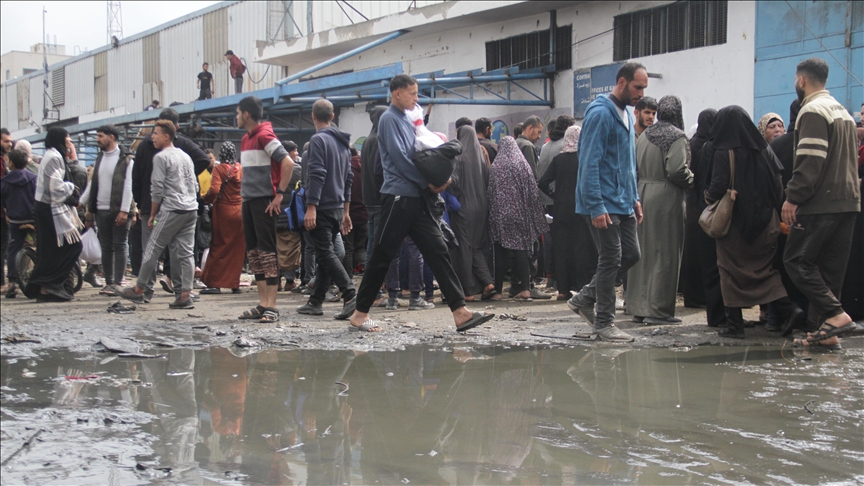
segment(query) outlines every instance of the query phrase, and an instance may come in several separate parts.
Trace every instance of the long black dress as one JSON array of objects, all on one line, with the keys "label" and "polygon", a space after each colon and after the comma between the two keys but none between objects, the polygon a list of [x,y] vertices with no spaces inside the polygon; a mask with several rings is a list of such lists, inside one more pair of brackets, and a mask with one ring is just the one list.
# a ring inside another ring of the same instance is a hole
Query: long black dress
[{"label": "long black dress", "polygon": [[[591,280],[596,270],[598,255],[586,220],[575,212],[575,194],[579,161],[577,153],[562,152],[554,157],[545,173],[538,182],[539,189],[554,200],[553,211],[552,237],[554,241],[567,244],[557,244],[553,246],[558,291],[561,295],[571,291],[577,292]],[[554,191],[549,187],[554,181],[555,185]]]}]

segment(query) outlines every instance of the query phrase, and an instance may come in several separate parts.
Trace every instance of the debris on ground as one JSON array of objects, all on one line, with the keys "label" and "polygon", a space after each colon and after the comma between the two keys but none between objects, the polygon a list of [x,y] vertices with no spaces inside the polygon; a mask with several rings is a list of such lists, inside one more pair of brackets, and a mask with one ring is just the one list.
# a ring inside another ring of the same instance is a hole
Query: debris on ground
[{"label": "debris on ground", "polygon": [[42,342],[34,338],[30,337],[25,334],[20,334],[16,334],[8,335],[2,338],[4,342],[9,344],[30,343],[34,343],[38,344]]}]

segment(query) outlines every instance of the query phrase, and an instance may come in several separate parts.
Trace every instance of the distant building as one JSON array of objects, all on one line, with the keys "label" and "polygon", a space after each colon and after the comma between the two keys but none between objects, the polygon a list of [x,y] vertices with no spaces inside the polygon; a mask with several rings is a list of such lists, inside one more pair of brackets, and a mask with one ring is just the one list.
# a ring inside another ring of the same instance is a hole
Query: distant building
[{"label": "distant building", "polygon": [[21,76],[37,72],[43,68],[43,50],[47,52],[47,61],[49,65],[60,62],[73,56],[64,55],[66,49],[64,45],[49,44],[46,49],[45,44],[37,44],[30,47],[30,52],[20,51],[11,51],[0,56],[0,73],[2,73],[2,80],[5,82]]}]

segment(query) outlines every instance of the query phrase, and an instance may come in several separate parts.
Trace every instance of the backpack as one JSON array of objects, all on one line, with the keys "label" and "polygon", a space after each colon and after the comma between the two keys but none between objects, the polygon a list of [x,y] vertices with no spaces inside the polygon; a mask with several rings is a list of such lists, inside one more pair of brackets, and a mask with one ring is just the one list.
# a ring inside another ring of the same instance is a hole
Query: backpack
[{"label": "backpack", "polygon": [[286,213],[288,221],[288,229],[294,232],[298,232],[304,229],[304,220],[306,212],[305,207],[305,188],[300,188],[292,191],[290,203],[284,211]]}]

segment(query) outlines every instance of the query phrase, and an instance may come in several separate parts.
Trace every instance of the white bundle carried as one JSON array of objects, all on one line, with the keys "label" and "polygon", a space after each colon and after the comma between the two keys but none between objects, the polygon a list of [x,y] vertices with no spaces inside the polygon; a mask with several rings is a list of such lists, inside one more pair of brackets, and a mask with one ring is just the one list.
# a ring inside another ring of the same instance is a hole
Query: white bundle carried
[{"label": "white bundle carried", "polygon": [[429,130],[425,125],[423,119],[424,118],[423,109],[419,104],[415,104],[414,108],[410,110],[406,110],[406,114],[409,120],[414,124],[415,130],[415,150],[420,151],[435,148],[443,144],[442,139]]}]

